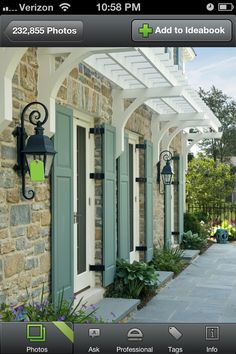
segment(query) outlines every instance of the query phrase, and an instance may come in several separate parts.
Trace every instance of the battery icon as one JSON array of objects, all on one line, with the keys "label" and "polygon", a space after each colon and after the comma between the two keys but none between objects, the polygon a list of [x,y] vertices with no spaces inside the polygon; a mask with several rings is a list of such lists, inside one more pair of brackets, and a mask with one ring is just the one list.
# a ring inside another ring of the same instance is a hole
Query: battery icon
[{"label": "battery icon", "polygon": [[233,11],[234,7],[235,6],[231,3],[219,3],[218,6],[218,11]]}]

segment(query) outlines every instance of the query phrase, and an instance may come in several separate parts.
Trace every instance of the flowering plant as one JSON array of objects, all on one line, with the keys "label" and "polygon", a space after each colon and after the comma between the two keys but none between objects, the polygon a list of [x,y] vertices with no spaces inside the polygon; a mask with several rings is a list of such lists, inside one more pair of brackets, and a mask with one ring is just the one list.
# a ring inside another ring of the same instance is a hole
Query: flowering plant
[{"label": "flowering plant", "polygon": [[4,322],[15,321],[26,321],[39,322],[58,321],[62,321],[76,323],[91,323],[104,322],[101,318],[96,315],[97,308],[93,305],[88,306],[85,304],[81,304],[82,298],[75,307],[74,304],[74,297],[70,302],[64,298],[64,290],[59,297],[57,304],[54,304],[52,300],[44,297],[44,289],[43,287],[40,301],[34,301],[28,294],[28,298],[21,306],[15,307],[5,304],[0,304],[0,321],[6,321]]}]

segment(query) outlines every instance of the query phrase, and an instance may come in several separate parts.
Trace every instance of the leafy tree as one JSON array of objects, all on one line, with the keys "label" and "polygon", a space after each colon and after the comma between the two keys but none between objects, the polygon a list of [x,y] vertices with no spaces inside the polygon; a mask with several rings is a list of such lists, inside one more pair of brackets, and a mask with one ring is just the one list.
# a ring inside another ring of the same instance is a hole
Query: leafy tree
[{"label": "leafy tree", "polygon": [[229,164],[223,163],[219,163],[215,162],[213,158],[205,157],[201,152],[197,157],[192,159],[189,163],[188,167],[188,171],[186,180],[186,184],[187,202],[191,204],[207,204],[212,202],[219,203],[226,200],[224,199],[233,192],[234,187],[236,183],[236,176],[232,168]]},{"label": "leafy tree", "polygon": [[222,130],[223,134],[221,139],[204,139],[202,143],[199,144],[201,150],[205,152],[207,156],[212,157],[216,161],[218,160],[222,162],[229,161],[230,157],[236,156],[236,101],[232,100],[229,96],[225,95],[222,91],[212,86],[209,91],[204,91],[201,87],[199,90],[199,95],[214,113],[221,123],[222,125]]}]

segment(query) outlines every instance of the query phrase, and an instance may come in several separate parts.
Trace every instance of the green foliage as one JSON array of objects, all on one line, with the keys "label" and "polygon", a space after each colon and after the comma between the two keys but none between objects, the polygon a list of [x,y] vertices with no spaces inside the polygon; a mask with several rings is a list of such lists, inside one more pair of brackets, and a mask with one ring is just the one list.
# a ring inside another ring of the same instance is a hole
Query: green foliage
[{"label": "green foliage", "polygon": [[192,232],[196,233],[200,233],[201,225],[198,218],[195,214],[191,213],[185,213],[184,216],[184,231],[187,232],[188,230],[192,230]]},{"label": "green foliage", "polygon": [[147,296],[154,294],[157,282],[157,274],[153,266],[147,264],[143,262],[139,262],[135,261],[132,264],[122,259],[117,260],[116,275],[114,284],[107,289],[105,296],[110,297],[118,297],[127,298],[142,299]]},{"label": "green foliage", "polygon": [[154,249],[154,254],[152,262],[151,262],[156,270],[165,271],[171,271],[177,274],[183,269],[184,265],[184,263],[182,259],[183,251],[183,250],[179,248],[174,248],[176,249],[161,249],[163,250]]},{"label": "green foliage", "polygon": [[8,322],[11,321],[28,321],[39,322],[62,321],[76,323],[91,323],[102,322],[102,319],[96,317],[95,313],[97,309],[93,305],[88,307],[84,304],[81,304],[82,299],[74,308],[74,299],[67,301],[64,297],[64,291],[59,298],[58,302],[55,306],[52,301],[44,297],[44,290],[42,290],[41,298],[39,302],[35,302],[29,295],[27,301],[22,305],[15,308],[9,305],[3,304],[0,305],[0,321]]},{"label": "green foliage", "polygon": [[216,161],[218,160],[222,162],[228,161],[230,157],[236,155],[236,143],[235,145],[236,137],[236,101],[232,100],[229,96],[225,95],[222,91],[212,86],[209,91],[204,91],[201,87],[199,91],[199,95],[210,108],[222,124],[222,130],[223,134],[221,139],[204,139],[200,146],[201,150],[203,150],[208,156],[212,158]]},{"label": "green foliage", "polygon": [[206,237],[198,235],[197,233],[193,234],[192,231],[189,230],[183,234],[183,238],[182,240],[181,247],[184,249],[189,249],[200,250],[207,246],[207,241]]},{"label": "green foliage", "polygon": [[188,167],[188,171],[186,181],[187,202],[190,204],[203,205],[207,205],[210,203],[218,204],[225,200],[228,195],[232,193],[236,184],[236,175],[232,173],[230,165],[225,163],[216,163],[212,158],[207,158],[200,153],[197,158],[195,158],[189,163]]}]

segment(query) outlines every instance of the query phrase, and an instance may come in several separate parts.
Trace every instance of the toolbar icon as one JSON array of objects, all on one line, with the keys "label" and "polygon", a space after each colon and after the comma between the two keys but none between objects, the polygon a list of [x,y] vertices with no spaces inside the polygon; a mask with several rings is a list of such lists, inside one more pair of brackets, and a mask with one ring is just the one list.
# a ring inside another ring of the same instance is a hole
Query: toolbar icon
[{"label": "toolbar icon", "polygon": [[208,327],[207,325],[206,330],[206,340],[219,340],[220,338],[220,328],[218,326],[214,326]]},{"label": "toolbar icon", "polygon": [[98,337],[102,334],[101,333],[99,328],[92,328],[90,329],[89,330],[89,337],[96,338],[94,337]]},{"label": "toolbar icon", "polygon": [[172,326],[173,327],[169,327],[168,330],[169,334],[177,340],[179,340],[183,335],[176,327]]},{"label": "toolbar icon", "polygon": [[137,328],[133,328],[128,331],[127,336],[129,341],[142,341],[143,339],[143,334],[141,330]]},{"label": "toolbar icon", "polygon": [[27,324],[27,329],[26,338],[31,342],[45,342],[46,340],[46,327],[42,324]]}]

